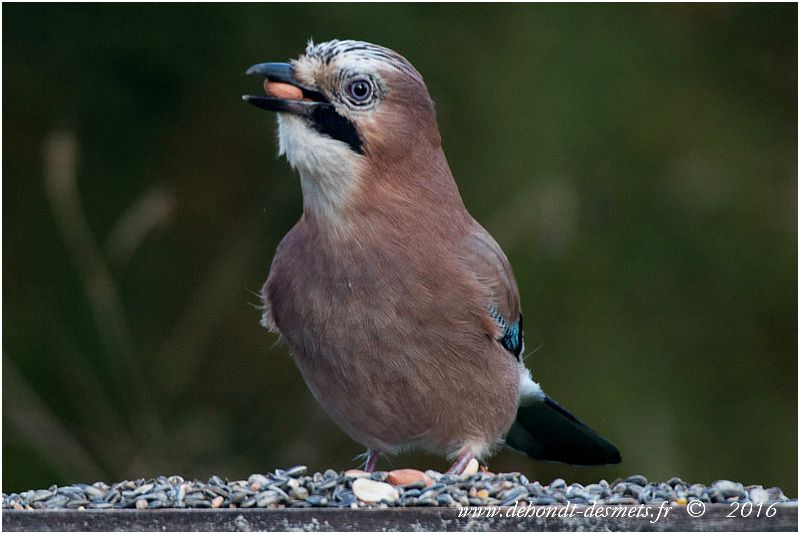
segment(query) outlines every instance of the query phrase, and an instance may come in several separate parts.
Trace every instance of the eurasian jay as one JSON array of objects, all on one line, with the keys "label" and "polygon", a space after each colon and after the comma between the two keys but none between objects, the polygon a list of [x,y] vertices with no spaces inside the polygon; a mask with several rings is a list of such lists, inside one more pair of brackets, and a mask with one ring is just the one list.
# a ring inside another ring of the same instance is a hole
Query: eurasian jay
[{"label": "eurasian jay", "polygon": [[522,361],[524,349],[520,297],[509,261],[495,240],[466,210],[443,152],[433,103],[421,75],[403,56],[383,47],[360,41],[333,41],[309,45],[303,55],[290,63],[261,63],[246,71],[263,77],[266,96],[243,96],[246,102],[277,113],[279,151],[300,174],[304,213],[277,248],[263,293],[263,325],[283,337],[313,395],[341,428],[368,449],[365,470],[373,471],[379,456],[413,448],[447,454],[456,460],[448,472],[459,475],[473,458],[482,459],[501,442],[536,459],[582,465],[619,463],[620,451],[544,393]]}]

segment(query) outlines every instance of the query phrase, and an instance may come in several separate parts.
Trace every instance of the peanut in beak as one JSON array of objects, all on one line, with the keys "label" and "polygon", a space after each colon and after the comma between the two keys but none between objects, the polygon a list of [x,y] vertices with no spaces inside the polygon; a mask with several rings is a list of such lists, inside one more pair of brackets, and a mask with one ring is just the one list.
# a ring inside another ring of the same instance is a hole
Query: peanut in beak
[{"label": "peanut in beak", "polygon": [[301,89],[290,84],[265,80],[263,86],[266,94],[273,97],[292,100],[305,100]]}]

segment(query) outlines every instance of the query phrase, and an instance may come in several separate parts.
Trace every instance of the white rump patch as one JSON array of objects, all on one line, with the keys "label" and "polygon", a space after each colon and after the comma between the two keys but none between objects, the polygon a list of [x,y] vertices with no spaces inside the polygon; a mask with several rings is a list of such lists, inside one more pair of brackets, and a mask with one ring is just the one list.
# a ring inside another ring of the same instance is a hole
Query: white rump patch
[{"label": "white rump patch", "polygon": [[530,370],[525,367],[523,363],[519,365],[520,375],[520,387],[519,391],[520,405],[528,405],[536,401],[544,401],[545,395],[538,383],[534,382],[531,376]]}]

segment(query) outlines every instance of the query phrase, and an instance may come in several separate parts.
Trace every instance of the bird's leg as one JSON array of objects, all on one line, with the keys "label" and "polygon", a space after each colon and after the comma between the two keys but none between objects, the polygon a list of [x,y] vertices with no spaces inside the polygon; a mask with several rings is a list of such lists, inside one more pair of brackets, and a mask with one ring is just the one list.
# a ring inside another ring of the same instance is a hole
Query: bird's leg
[{"label": "bird's leg", "polygon": [[455,461],[445,474],[457,475],[461,475],[474,457],[474,453],[469,449],[464,449],[458,456]]},{"label": "bird's leg", "polygon": [[378,451],[370,449],[366,453],[367,457],[363,469],[365,472],[372,473],[376,467],[377,461],[380,455]]}]

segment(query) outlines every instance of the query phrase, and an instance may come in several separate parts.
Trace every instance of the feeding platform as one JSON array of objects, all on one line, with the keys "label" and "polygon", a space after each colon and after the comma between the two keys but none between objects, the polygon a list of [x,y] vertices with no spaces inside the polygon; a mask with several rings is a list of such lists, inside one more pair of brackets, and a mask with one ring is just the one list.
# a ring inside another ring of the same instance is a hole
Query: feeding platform
[{"label": "feeding platform", "polygon": [[780,489],[721,480],[708,485],[687,483],[677,477],[664,482],[651,482],[641,475],[584,485],[558,479],[543,484],[520,473],[472,473],[460,477],[406,469],[368,474],[357,470],[308,474],[304,465],[250,477],[246,480],[227,480],[215,475],[207,481],[186,480],[178,476],[123,481],[110,484],[99,482],[3,494],[2,528],[6,531],[358,531],[500,531],[523,530],[552,531],[798,531],[797,499],[788,499]]}]

